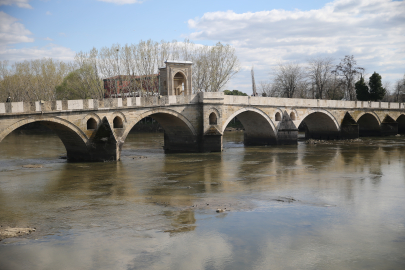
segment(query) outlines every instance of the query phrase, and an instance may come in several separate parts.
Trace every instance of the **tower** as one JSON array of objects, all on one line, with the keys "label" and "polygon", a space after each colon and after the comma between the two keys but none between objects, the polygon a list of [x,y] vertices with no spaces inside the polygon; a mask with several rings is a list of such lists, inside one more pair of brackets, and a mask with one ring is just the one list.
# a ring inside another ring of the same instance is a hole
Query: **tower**
[{"label": "tower", "polygon": [[170,60],[165,61],[166,67],[163,68],[159,68],[160,74],[160,95],[192,95],[192,62],[188,61]]}]

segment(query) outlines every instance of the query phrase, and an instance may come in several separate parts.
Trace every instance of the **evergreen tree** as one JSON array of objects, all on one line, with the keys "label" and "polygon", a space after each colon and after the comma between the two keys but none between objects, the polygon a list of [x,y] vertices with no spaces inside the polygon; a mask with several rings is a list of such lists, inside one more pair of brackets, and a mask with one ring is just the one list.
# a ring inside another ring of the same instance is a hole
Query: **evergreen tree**
[{"label": "evergreen tree", "polygon": [[382,87],[381,76],[377,73],[375,71],[369,79],[369,83],[370,89],[369,94],[370,92],[370,100],[375,101],[377,101],[383,99],[386,94],[386,89]]},{"label": "evergreen tree", "polygon": [[363,77],[361,76],[360,80],[358,82],[357,81],[355,85],[357,100],[361,101],[365,101],[370,100],[370,95],[368,86],[366,85]]},{"label": "evergreen tree", "polygon": [[242,92],[238,90],[232,90],[234,91],[227,90],[225,90],[223,91],[225,95],[234,95],[243,96],[247,96],[247,94]]}]

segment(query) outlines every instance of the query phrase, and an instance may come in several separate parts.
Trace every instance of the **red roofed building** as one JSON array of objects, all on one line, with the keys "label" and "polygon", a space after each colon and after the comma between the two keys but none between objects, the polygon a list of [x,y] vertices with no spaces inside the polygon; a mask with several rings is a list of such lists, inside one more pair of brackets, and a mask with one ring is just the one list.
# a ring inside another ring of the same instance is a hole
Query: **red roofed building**
[{"label": "red roofed building", "polygon": [[123,75],[119,75],[109,78],[103,79],[105,92],[105,98],[112,97],[138,96],[145,95],[159,95],[159,74],[153,74],[145,76]]}]

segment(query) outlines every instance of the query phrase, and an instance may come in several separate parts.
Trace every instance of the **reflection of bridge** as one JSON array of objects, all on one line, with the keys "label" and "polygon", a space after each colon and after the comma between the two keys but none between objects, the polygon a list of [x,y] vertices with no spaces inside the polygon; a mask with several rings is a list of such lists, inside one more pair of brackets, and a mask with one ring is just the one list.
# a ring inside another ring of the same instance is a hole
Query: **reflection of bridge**
[{"label": "reflection of bridge", "polygon": [[245,145],[294,144],[297,140],[297,127],[305,122],[306,138],[327,139],[344,139],[362,136],[394,135],[398,133],[405,133],[405,103],[398,103],[296,99],[238,96],[226,96],[221,92],[217,93],[201,93],[193,95],[154,97],[141,97],[95,100],[83,100],[0,103],[0,141],[16,128],[37,121],[55,131],[65,145],[69,159],[94,161],[109,160],[119,160],[121,149],[129,132],[136,123],[146,116],[153,117],[164,129],[164,149],[169,152],[205,152],[222,150],[222,135],[228,123],[236,116],[245,127]]}]

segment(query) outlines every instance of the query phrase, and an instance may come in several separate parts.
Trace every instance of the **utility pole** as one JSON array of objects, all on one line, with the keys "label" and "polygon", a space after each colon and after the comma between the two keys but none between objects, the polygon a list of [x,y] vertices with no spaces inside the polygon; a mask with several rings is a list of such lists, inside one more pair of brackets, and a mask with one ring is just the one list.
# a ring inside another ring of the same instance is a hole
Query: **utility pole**
[{"label": "utility pole", "polygon": [[254,76],[254,72],[253,65],[251,70],[252,82],[252,86],[253,96],[256,96],[257,95],[256,88],[255,80]]}]

